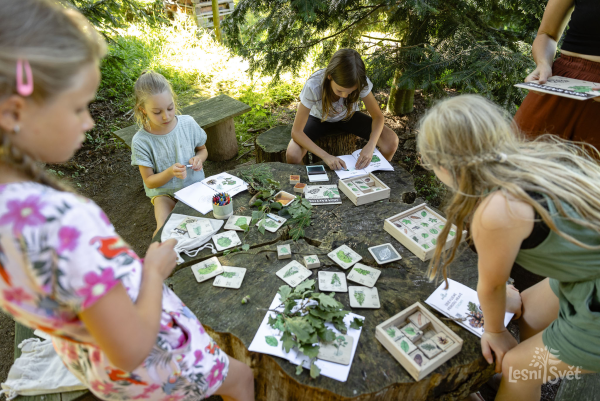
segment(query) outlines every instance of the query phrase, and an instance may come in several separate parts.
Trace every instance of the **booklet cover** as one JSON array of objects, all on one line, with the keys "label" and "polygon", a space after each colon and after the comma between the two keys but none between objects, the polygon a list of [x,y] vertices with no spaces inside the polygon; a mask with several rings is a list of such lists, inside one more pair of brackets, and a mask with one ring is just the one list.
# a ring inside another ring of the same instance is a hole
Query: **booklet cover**
[{"label": "booklet cover", "polygon": [[371,163],[363,169],[356,169],[355,166],[358,158],[362,149],[360,149],[349,155],[337,156],[345,162],[347,170],[339,170],[335,171],[340,179],[344,179],[357,176],[364,175],[377,170],[386,171],[394,171],[394,169],[390,163],[383,156],[378,149],[375,149],[372,158]]},{"label": "booklet cover", "polygon": [[174,194],[175,198],[203,214],[206,214],[212,211],[212,199],[215,194],[221,192],[227,192],[231,197],[248,189],[248,184],[239,178],[227,173],[221,173],[204,179],[178,191]]},{"label": "booklet cover", "polygon": [[[427,298],[426,303],[446,316],[453,318],[457,318],[456,323],[467,329],[477,336],[481,337],[484,330],[483,326],[484,319],[476,291],[452,279],[448,279],[449,287],[446,291],[444,282]],[[514,314],[506,312],[503,325],[507,326]]]},{"label": "booklet cover", "polygon": [[592,90],[593,87],[600,86],[600,83],[597,83],[559,76],[551,76],[545,84],[541,84],[537,81],[533,81],[525,83],[520,83],[513,86],[517,87],[565,97],[578,100],[585,100],[594,98],[600,96],[600,91]]},{"label": "booklet cover", "polygon": [[342,202],[340,195],[338,187],[335,185],[308,185],[305,190],[304,194],[306,199],[313,205],[322,205],[341,204]]}]

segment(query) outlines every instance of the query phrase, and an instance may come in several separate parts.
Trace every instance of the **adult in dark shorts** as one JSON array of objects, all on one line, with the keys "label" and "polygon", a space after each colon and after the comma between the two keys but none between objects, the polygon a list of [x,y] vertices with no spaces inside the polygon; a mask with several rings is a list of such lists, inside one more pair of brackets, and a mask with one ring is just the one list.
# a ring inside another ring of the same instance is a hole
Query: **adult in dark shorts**
[{"label": "adult in dark shorts", "polygon": [[[351,49],[340,49],[332,57],[327,67],[314,73],[307,81],[300,95],[300,101],[292,130],[292,138],[288,146],[286,156],[288,164],[300,164],[307,150],[319,157],[333,170],[346,168],[344,161],[334,155],[329,154],[315,144],[314,140],[329,133],[341,131],[354,134],[369,141],[362,150],[356,164],[358,170],[370,164],[376,145],[387,160],[391,160],[398,146],[398,135],[384,124],[384,117],[376,100],[371,91],[373,84],[366,76],[364,63],[358,53]],[[370,116],[358,111],[360,98],[362,99]]]}]

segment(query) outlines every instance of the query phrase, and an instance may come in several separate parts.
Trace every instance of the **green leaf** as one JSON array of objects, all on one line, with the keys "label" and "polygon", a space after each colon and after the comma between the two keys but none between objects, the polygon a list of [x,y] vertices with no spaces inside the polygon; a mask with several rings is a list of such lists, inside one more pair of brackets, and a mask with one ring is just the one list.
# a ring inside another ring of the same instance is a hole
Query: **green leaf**
[{"label": "green leaf", "polygon": [[290,332],[296,336],[299,341],[305,342],[309,340],[313,331],[314,333],[314,328],[309,324],[307,319],[303,317],[296,317],[287,319],[286,323],[286,327]]},{"label": "green leaf", "polygon": [[290,286],[286,285],[282,285],[279,289],[278,294],[280,294],[281,298],[281,302],[284,303],[288,298],[292,291]]},{"label": "green leaf", "polygon": [[265,233],[265,226],[261,224],[261,225],[258,226],[258,230],[263,236]]},{"label": "green leaf", "polygon": [[282,345],[285,352],[288,352],[297,345],[289,331],[284,331],[284,332],[281,339]]},{"label": "green leaf", "polygon": [[362,326],[363,328],[364,320],[365,319],[354,318],[352,322],[350,324],[350,328],[355,329],[360,329]]},{"label": "green leaf", "polygon": [[262,206],[263,203],[264,202],[258,199],[254,202],[253,206],[258,207]]},{"label": "green leaf", "polygon": [[311,280],[306,280],[301,283],[295,288],[295,292],[300,293],[302,293],[306,291],[311,290],[314,288],[315,280],[313,279],[309,279]]},{"label": "green leaf", "polygon": [[403,339],[400,344],[401,349],[406,353],[408,353],[409,347],[408,343]]},{"label": "green leaf", "polygon": [[272,336],[265,336],[265,340],[268,345],[274,347],[275,347],[278,345],[278,341],[276,337]]},{"label": "green leaf", "polygon": [[416,334],[415,330],[411,327],[406,327],[404,331],[408,334],[412,336],[414,336]]},{"label": "green leaf", "polygon": [[283,207],[281,203],[277,202],[273,202],[270,207],[273,210],[279,210],[283,208],[281,207]]},{"label": "green leaf", "polygon": [[249,229],[249,225],[248,224],[244,224],[239,226],[242,230],[247,231]]},{"label": "green leaf", "polygon": [[322,306],[326,308],[330,307],[334,308],[338,308],[340,304],[336,301],[334,297],[323,293],[321,293],[317,295],[319,296],[317,297],[316,297],[313,294],[313,298],[319,298],[318,299],[321,306]]},{"label": "green leaf", "polygon": [[321,339],[325,342],[330,342],[334,341],[336,337],[336,333],[332,330],[328,329],[324,329],[319,331],[318,330],[318,334]]},{"label": "green leaf", "polygon": [[311,365],[310,372],[310,374],[311,378],[315,379],[316,378],[319,376],[321,371],[319,367],[315,365],[314,360]]},{"label": "green leaf", "polygon": [[298,365],[297,365],[295,374],[298,375],[302,374],[303,368],[302,364]]},{"label": "green leaf", "polygon": [[311,345],[304,345],[300,347],[299,346],[299,350],[306,356],[310,358],[316,358],[318,354],[320,346],[316,345],[317,346]]},{"label": "green leaf", "polygon": [[242,246],[242,250],[247,251],[250,249],[250,244],[243,244]]}]

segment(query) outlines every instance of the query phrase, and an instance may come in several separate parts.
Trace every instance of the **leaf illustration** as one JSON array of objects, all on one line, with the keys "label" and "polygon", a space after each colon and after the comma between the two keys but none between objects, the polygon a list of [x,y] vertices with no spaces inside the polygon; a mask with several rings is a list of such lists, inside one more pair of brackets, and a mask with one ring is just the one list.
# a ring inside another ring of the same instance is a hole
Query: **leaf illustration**
[{"label": "leaf illustration", "polygon": [[352,262],[352,258],[347,254],[344,253],[343,250],[339,250],[336,254],[339,260],[345,263],[350,263]]},{"label": "leaf illustration", "polygon": [[381,161],[379,157],[377,155],[373,155],[372,158],[371,162],[374,163],[379,162]]},{"label": "leaf illustration", "polygon": [[298,273],[299,272],[297,267],[296,266],[292,266],[285,272],[284,277],[288,277]]},{"label": "leaf illustration", "polygon": [[335,274],[334,272],[334,276],[333,274],[331,284],[334,286],[341,286],[341,282],[339,277],[336,272]]},{"label": "leaf illustration", "polygon": [[416,219],[418,220],[422,219],[418,216],[414,215],[409,217],[412,219]]},{"label": "leaf illustration", "polygon": [[591,92],[592,88],[593,87],[587,86],[572,86],[568,88],[572,90],[575,92],[582,93]]},{"label": "leaf illustration", "polygon": [[278,224],[272,220],[268,219],[270,220],[265,220],[267,221],[263,224],[268,227],[274,228],[278,226]]},{"label": "leaf illustration", "polygon": [[205,275],[210,273],[216,270],[218,267],[215,263],[211,264],[202,268],[197,269],[197,273],[200,274]]},{"label": "leaf illustration", "polygon": [[455,236],[455,231],[450,230],[449,235],[451,236]]},{"label": "leaf illustration", "polygon": [[358,291],[353,293],[355,298],[361,306],[363,305],[365,298],[365,296],[363,292],[358,292]]},{"label": "leaf illustration", "polygon": [[401,349],[406,353],[408,353],[409,349],[409,347],[408,343],[404,340],[402,340],[400,344]]},{"label": "leaf illustration", "polygon": [[409,335],[413,336],[417,334],[416,333],[415,330],[411,327],[406,327],[404,331]]},{"label": "leaf illustration", "polygon": [[429,230],[430,233],[435,235],[439,233],[435,228],[433,228]]},{"label": "leaf illustration", "polygon": [[221,246],[222,247],[228,247],[232,242],[230,238],[226,237],[222,237],[217,240],[217,244]]},{"label": "leaf illustration", "polygon": [[379,259],[383,261],[386,260],[391,257],[391,252],[389,248],[386,248],[380,252],[379,255]]},{"label": "leaf illustration", "polygon": [[437,238],[436,240],[435,238],[431,240],[432,244],[435,245],[437,244]]},{"label": "leaf illustration", "polygon": [[267,344],[273,347],[275,347],[278,345],[278,341],[276,337],[272,336],[265,336],[265,340]]},{"label": "leaf illustration", "polygon": [[354,270],[358,273],[365,276],[369,275],[371,273],[367,270],[356,267]]},{"label": "leaf illustration", "polygon": [[421,355],[420,354],[416,354],[413,359],[414,359],[415,362],[420,366],[422,365],[423,361],[423,359]]},{"label": "leaf illustration", "polygon": [[234,272],[224,272],[222,275],[223,277],[228,278],[232,278],[236,276],[236,273]]},{"label": "leaf illustration", "polygon": [[427,227],[430,225],[427,223],[423,222],[421,223],[420,223],[422,227],[428,228]]},{"label": "leaf illustration", "polygon": [[428,351],[431,351],[436,349],[436,347],[430,344],[421,344],[421,348],[422,348]]},{"label": "leaf illustration", "polygon": [[422,211],[421,214],[422,217],[426,217],[427,215],[428,214],[424,211]]},{"label": "leaf illustration", "polygon": [[386,331],[389,336],[393,338],[394,336],[395,338],[396,332],[392,327],[391,327],[386,330]]},{"label": "leaf illustration", "polygon": [[411,221],[407,219],[403,219],[402,222],[405,224],[411,224]]},{"label": "leaf illustration", "polygon": [[328,197],[329,198],[333,198],[340,193],[336,194],[333,190],[326,190],[323,195]]},{"label": "leaf illustration", "polygon": [[433,218],[429,218],[429,221],[432,223],[437,223],[438,221],[438,219]]},{"label": "leaf illustration", "polygon": [[422,247],[425,249],[429,249],[430,247],[427,243],[423,243],[425,244],[422,244]]},{"label": "leaf illustration", "polygon": [[425,233],[423,233],[420,235],[424,238],[428,238],[429,236],[429,234]]},{"label": "leaf illustration", "polygon": [[315,263],[316,261],[316,259],[310,256],[308,258],[307,256],[307,261],[310,263]]},{"label": "leaf illustration", "polygon": [[235,225],[239,227],[243,225],[247,225],[248,224],[247,219],[246,217],[239,217],[235,223]]}]

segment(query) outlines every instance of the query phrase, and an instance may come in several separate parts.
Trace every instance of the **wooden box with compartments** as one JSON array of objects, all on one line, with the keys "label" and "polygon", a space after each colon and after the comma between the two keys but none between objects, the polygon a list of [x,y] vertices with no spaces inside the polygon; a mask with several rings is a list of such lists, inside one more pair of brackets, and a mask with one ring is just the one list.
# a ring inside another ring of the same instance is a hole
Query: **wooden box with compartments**
[{"label": "wooden box with compartments", "polygon": [[408,372],[415,380],[419,381],[454,356],[459,353],[462,347],[463,340],[429,311],[419,301],[377,326],[375,336],[379,341]]},{"label": "wooden box with compartments", "polygon": [[338,186],[343,193],[357,206],[380,200],[386,199],[390,197],[390,188],[377,178],[371,173],[370,174],[344,179],[339,179]]},{"label": "wooden box with compartments", "polygon": [[[426,261],[432,258],[434,254],[436,246],[438,246],[437,239],[439,235],[446,223],[446,219],[425,204],[421,204],[384,220],[384,229],[421,260]],[[456,227],[452,226],[447,237],[443,250],[450,248],[456,239]],[[461,241],[465,239],[467,232],[463,231]]]}]

